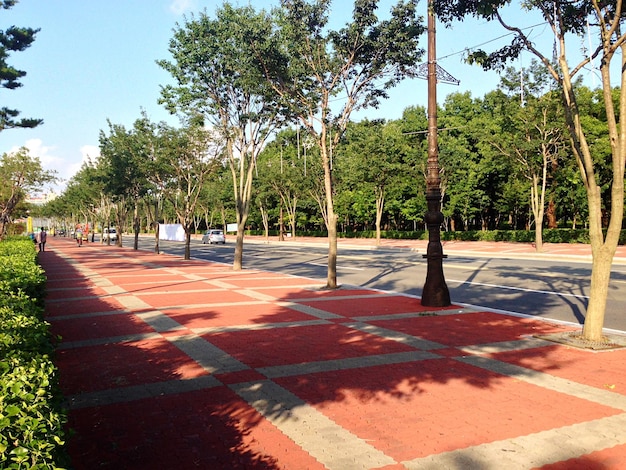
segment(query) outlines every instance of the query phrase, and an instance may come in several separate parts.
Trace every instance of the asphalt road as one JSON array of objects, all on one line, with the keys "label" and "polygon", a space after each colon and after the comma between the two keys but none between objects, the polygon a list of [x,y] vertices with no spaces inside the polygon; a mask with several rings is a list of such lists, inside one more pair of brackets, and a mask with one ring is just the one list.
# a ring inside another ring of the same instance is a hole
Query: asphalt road
[{"label": "asphalt road", "polygon": [[[590,263],[582,262],[491,258],[450,255],[444,262],[444,271],[452,302],[522,314],[537,316],[579,324],[583,323],[587,303],[591,267]],[[340,248],[337,268],[339,284],[354,285],[421,296],[426,273],[426,262],[420,254],[405,250],[364,250]],[[323,243],[319,246],[277,245],[254,242],[244,245],[244,267],[281,272],[317,279],[326,282],[327,248]],[[626,266],[614,266],[605,321],[605,328],[626,332]],[[192,239],[192,257],[232,264],[234,251],[234,241],[223,245],[204,245]],[[160,241],[161,252],[183,256],[184,243]],[[141,238],[140,249],[153,250],[154,239]],[[133,237],[124,237],[124,246],[132,246]]]}]

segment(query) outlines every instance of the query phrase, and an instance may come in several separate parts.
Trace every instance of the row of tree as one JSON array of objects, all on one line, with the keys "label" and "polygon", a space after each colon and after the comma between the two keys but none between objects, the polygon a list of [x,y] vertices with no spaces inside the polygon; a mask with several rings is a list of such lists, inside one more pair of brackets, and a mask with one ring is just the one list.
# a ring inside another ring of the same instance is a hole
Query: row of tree
[{"label": "row of tree", "polygon": [[[468,54],[468,60],[487,69],[500,69],[509,61],[518,58],[522,51],[527,51],[534,55],[548,71],[548,75],[553,82],[561,102],[569,147],[575,159],[585,189],[588,208],[588,223],[593,261],[589,302],[582,335],[585,340],[601,341],[613,258],[618,244],[624,216],[624,176],[626,164],[626,119],[620,119],[626,112],[626,33],[624,29],[625,12],[621,1],[588,0],[568,1],[556,0],[552,1],[534,0],[519,2],[521,8],[540,15],[553,34],[553,43],[535,41],[528,29],[521,28],[519,12],[515,8],[507,10],[510,0],[451,1],[447,0],[430,0],[431,12],[448,25],[472,16],[491,21],[511,34],[511,43],[494,51],[475,50]],[[592,123],[586,121],[581,111],[581,97],[575,85],[576,74],[595,63],[599,64],[598,70],[601,79],[602,109],[610,153],[605,160],[595,154],[595,139],[597,132]],[[585,47],[583,60],[574,61],[568,46],[585,38],[593,38],[594,46]],[[610,168],[609,182],[601,176],[604,168]],[[611,83],[615,76],[619,82],[616,93]]]},{"label": "row of tree", "polygon": [[[440,138],[440,160],[442,165],[444,230],[457,230],[507,228],[524,229],[535,228],[537,248],[540,252],[543,221],[551,228],[576,225],[587,220],[584,188],[565,138],[566,132],[557,94],[545,85],[545,68],[535,64],[527,70],[507,69],[499,88],[478,99],[467,93],[450,94],[437,112],[443,129]],[[220,135],[206,130],[198,119],[188,121],[179,128],[152,122],[144,113],[130,129],[109,123],[108,131],[100,134],[101,158],[88,164],[73,178],[64,194],[48,206],[46,213],[62,217],[60,224],[66,226],[88,223],[106,226],[112,224],[136,233],[151,229],[157,221],[182,223],[188,237],[199,230],[235,220],[237,209],[232,173],[241,161],[228,158]],[[335,208],[341,231],[375,230],[379,241],[382,230],[421,230],[426,209],[425,191],[427,115],[424,107],[408,107],[400,120],[350,122],[331,155]],[[247,228],[264,228],[267,232],[287,226],[295,238],[297,230],[325,230],[323,168],[319,150],[310,134],[300,127],[281,130],[259,153],[250,179],[242,178],[243,182],[253,181]],[[580,86],[578,92],[584,117],[597,131],[594,153],[601,164],[610,154],[599,92]],[[610,168],[599,172],[604,184],[610,184]],[[610,208],[610,198],[603,207]]]}]

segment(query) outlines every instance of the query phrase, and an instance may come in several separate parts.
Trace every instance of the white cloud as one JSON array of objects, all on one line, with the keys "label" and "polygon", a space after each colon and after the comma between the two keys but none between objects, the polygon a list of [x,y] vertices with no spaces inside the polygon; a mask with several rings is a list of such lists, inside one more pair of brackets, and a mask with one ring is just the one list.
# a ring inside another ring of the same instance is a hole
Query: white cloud
[{"label": "white cloud", "polygon": [[81,156],[81,160],[77,162],[72,163],[67,167],[63,176],[63,179],[67,181],[68,180],[79,172],[82,167],[84,163],[95,163],[100,156],[100,150],[98,146],[92,145],[84,145],[79,149]]},{"label": "white cloud", "polygon": [[[27,148],[31,157],[38,157],[44,169],[56,169],[63,163],[63,159],[53,154],[55,147],[47,146],[44,145],[41,139],[36,138],[27,140],[23,146]],[[20,149],[17,147],[13,147],[9,152],[15,152]]]},{"label": "white cloud", "polygon": [[[39,159],[44,169],[56,171],[56,175],[59,180],[57,184],[52,185],[54,190],[58,192],[62,191],[65,187],[66,183],[79,171],[84,163],[97,161],[100,156],[100,150],[98,146],[92,145],[84,145],[79,149],[80,157],[79,161],[76,154],[69,158],[61,157],[55,154],[56,147],[50,146],[46,146],[41,139],[35,138],[26,141],[23,146],[27,148],[31,157],[35,157]],[[20,147],[15,146],[9,152],[14,152],[18,151]]]},{"label": "white cloud", "polygon": [[[32,139],[29,139],[22,145],[20,147],[16,146],[12,147],[9,152],[12,153],[17,152],[22,147],[25,147],[28,151],[30,157],[39,159],[43,169],[55,171],[58,178],[63,179],[65,178],[64,172],[67,168],[67,163],[65,159],[55,155],[56,147],[44,145],[43,141],[37,137]],[[60,184],[51,184],[49,189],[53,189],[54,191],[58,192],[60,188]],[[44,187],[40,189],[44,192]]]},{"label": "white cloud", "polygon": [[170,11],[177,15],[182,15],[187,12],[196,9],[196,0],[173,0],[169,7]]},{"label": "white cloud", "polygon": [[100,156],[100,147],[93,145],[85,145],[80,148],[80,151],[82,156],[82,160],[81,164],[89,162],[95,163]]},{"label": "white cloud", "polygon": [[[43,141],[37,137],[26,141],[21,147],[27,148],[31,157],[38,158],[41,163],[43,169],[55,171],[57,177],[64,179],[64,171],[67,167],[67,163],[64,158],[55,155],[56,147],[44,145]],[[9,152],[15,152],[19,150],[19,147],[15,146]]]}]

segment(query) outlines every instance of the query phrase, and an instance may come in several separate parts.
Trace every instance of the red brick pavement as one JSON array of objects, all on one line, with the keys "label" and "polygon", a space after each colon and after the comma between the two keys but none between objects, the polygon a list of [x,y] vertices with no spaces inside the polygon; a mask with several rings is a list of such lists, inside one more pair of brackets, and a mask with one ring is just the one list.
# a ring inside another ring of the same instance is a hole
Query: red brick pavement
[{"label": "red brick pavement", "polygon": [[[484,460],[473,468],[496,469],[513,454],[507,449],[517,441],[530,442],[510,468],[579,469],[618,469],[626,467],[626,435],[606,426],[606,436],[594,436],[591,451],[584,447],[586,423],[626,417],[626,350],[594,353],[545,342],[531,343],[533,335],[564,331],[569,328],[539,320],[462,309],[459,305],[446,309],[423,309],[418,299],[354,288],[330,292],[320,290],[320,281],[249,271],[235,273],[225,266],[88,243],[81,248],[67,240],[53,238],[40,259],[50,281],[46,312],[53,332],[61,336],[56,361],[69,408],[69,449],[75,469],[239,469],[447,468],[442,466],[422,467],[416,459],[443,457],[449,451]],[[515,376],[483,367],[473,359],[522,369],[523,373]],[[537,450],[554,441],[562,442],[563,452],[535,458]],[[492,445],[486,453],[473,453],[480,445]],[[495,351],[484,346],[501,345]]]}]

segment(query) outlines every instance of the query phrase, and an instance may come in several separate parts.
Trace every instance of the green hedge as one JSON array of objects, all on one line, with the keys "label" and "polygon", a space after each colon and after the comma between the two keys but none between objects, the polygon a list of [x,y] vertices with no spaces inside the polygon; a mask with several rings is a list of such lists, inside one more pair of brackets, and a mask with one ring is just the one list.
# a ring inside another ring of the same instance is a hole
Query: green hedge
[{"label": "green hedge", "polygon": [[66,415],[61,406],[61,395],[57,385],[57,371],[51,359],[53,349],[47,324],[43,319],[43,305],[46,278],[42,269],[38,265],[35,247],[31,240],[22,238],[7,238],[0,243],[0,321],[0,469],[60,469],[69,462],[64,446],[64,426],[66,422]]},{"label": "green hedge", "polygon": [[[522,230],[473,230],[471,231],[441,231],[441,239],[445,241],[503,241],[512,242],[535,243],[535,232]],[[588,229],[544,229],[543,238],[544,243],[590,243]],[[428,232],[424,230],[416,231],[398,231],[389,230],[381,232],[381,237],[389,239],[428,239]],[[338,238],[376,238],[376,231],[359,231],[357,232],[338,232]],[[328,232],[316,231],[298,232],[296,236],[321,237],[326,237]],[[252,230],[246,231],[246,235],[265,235],[265,231]],[[622,230],[619,245],[626,245],[626,230]],[[270,236],[278,236],[277,231],[270,231]]]}]

